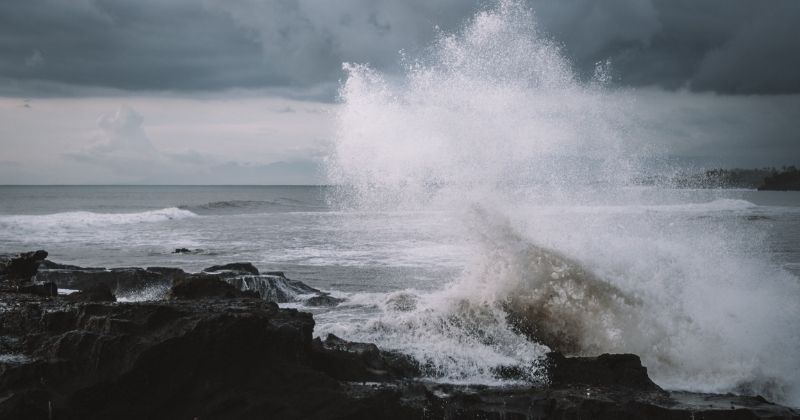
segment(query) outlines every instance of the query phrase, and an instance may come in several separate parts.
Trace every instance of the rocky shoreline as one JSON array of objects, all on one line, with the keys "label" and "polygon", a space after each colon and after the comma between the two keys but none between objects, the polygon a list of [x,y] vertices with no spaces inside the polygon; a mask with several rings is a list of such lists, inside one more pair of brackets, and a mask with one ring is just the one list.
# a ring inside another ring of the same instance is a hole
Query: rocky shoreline
[{"label": "rocky shoreline", "polygon": [[313,315],[277,305],[301,299],[308,305],[338,305],[338,299],[277,272],[262,273],[248,262],[211,267],[198,274],[165,267],[111,269],[68,266],[46,260],[47,252],[38,251],[0,257],[0,419],[138,419],[142,418],[231,419],[604,419],[800,419],[798,411],[771,403],[760,397],[669,392],[653,383],[636,355],[601,355],[597,357],[567,357],[551,352],[546,361],[550,384],[497,387],[438,384],[420,377],[420,367],[410,358],[367,343],[352,343],[331,335],[323,339],[313,337]]}]

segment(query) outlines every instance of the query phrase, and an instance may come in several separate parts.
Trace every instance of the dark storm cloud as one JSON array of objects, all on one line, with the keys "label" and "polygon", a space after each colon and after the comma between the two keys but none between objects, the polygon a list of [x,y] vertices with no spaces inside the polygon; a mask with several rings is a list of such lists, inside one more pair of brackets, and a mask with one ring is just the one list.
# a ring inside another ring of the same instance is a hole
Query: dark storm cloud
[{"label": "dark storm cloud", "polygon": [[657,85],[668,88],[689,88],[693,90],[732,93],[800,93],[800,1],[792,0],[611,0],[600,2],[589,0],[531,0],[543,28],[564,45],[567,53],[584,73],[589,73],[596,62],[610,58],[618,81],[628,85]]},{"label": "dark storm cloud", "polygon": [[[26,96],[75,94],[88,87],[135,91],[148,90],[206,91],[233,88],[273,88],[287,92],[309,89],[321,95],[330,95],[341,75],[341,61],[367,62],[386,71],[397,71],[398,50],[414,52],[428,44],[436,34],[435,26],[450,32],[482,6],[473,0],[238,0],[218,1],[6,0],[0,3],[0,93]],[[562,44],[581,74],[589,74],[597,62],[611,57],[616,81],[624,85],[646,85],[737,93],[800,92],[800,0],[607,0],[529,0],[544,30]]]}]

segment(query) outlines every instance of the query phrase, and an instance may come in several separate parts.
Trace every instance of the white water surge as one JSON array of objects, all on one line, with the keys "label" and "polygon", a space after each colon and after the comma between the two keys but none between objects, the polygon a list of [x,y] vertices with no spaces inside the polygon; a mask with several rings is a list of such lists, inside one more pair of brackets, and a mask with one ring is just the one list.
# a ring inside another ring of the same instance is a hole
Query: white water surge
[{"label": "white water surge", "polygon": [[320,330],[405,351],[424,363],[433,379],[467,382],[494,382],[497,366],[517,365],[534,381],[544,378],[537,364],[548,348],[528,339],[532,336],[570,354],[639,353],[657,384],[670,388],[723,392],[754,392],[800,406],[800,326],[800,289],[798,279],[775,265],[763,250],[763,233],[736,215],[754,206],[743,200],[662,204],[643,201],[641,188],[630,187],[644,150],[633,146],[626,135],[634,122],[627,117],[636,92],[620,93],[605,87],[606,67],[600,64],[592,80],[580,81],[557,46],[537,30],[533,13],[517,2],[505,1],[476,15],[457,34],[444,34],[418,59],[403,58],[407,70],[401,78],[388,77],[364,65],[346,64],[348,77],[341,90],[342,103],[334,151],[328,163],[330,180],[342,186],[336,199],[342,206],[360,210],[440,212],[447,232],[470,249],[460,275],[443,279],[441,290],[428,294],[410,290],[387,295],[367,294],[350,296],[349,306],[370,306],[381,313],[358,324],[321,321]]}]

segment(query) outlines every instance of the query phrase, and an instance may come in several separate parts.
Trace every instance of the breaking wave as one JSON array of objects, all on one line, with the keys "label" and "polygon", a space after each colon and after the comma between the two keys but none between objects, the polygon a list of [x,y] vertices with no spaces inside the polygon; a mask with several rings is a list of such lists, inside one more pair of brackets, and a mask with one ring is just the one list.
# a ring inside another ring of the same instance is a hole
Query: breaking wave
[{"label": "breaking wave", "polygon": [[9,227],[23,227],[30,226],[40,228],[64,228],[97,227],[141,223],[152,223],[183,219],[197,216],[197,214],[187,210],[173,207],[163,209],[132,213],[100,213],[84,211],[69,212],[40,215],[14,215],[0,216],[0,226]]},{"label": "breaking wave", "polygon": [[211,202],[199,205],[182,205],[178,208],[186,210],[202,215],[229,214],[252,214],[278,212],[305,211],[318,211],[326,209],[324,207],[289,198],[280,198],[273,200],[239,200],[219,201]]},{"label": "breaking wave", "polygon": [[[443,34],[421,58],[402,58],[406,71],[400,79],[386,76],[366,65],[346,64],[347,81],[342,85],[337,137],[327,166],[330,179],[339,186],[333,200],[344,209],[373,210],[421,209],[455,215],[450,231],[471,248],[460,275],[444,279],[440,290],[430,293],[404,291],[391,295],[353,296],[351,309],[377,312],[362,323],[337,322],[337,314],[322,314],[318,330],[403,351],[419,359],[431,377],[447,381],[497,382],[499,368],[511,365],[524,370],[527,380],[538,381],[544,377],[538,363],[549,348],[571,354],[626,352],[639,354],[656,382],[665,387],[702,391],[759,393],[779,401],[800,404],[800,359],[789,350],[800,346],[800,281],[771,261],[763,248],[765,231],[739,217],[723,217],[758,208],[743,199],[653,206],[630,191],[647,150],[634,147],[629,138],[631,95],[604,87],[609,78],[608,63],[599,63],[594,77],[585,82],[576,76],[557,45],[538,29],[532,12],[520,2],[504,0],[479,13],[455,34]],[[718,212],[722,217],[695,217]]]}]

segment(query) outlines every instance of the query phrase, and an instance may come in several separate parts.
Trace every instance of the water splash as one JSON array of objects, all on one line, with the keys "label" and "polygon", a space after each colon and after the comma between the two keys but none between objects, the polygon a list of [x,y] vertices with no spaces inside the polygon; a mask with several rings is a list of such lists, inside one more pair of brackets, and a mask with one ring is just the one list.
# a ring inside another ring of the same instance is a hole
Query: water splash
[{"label": "water splash", "polygon": [[337,334],[407,351],[431,367],[432,376],[452,380],[486,381],[494,367],[514,362],[532,368],[530,378],[538,378],[536,363],[547,348],[531,344],[530,336],[569,353],[632,352],[640,355],[659,385],[703,391],[749,390],[800,404],[800,361],[788,351],[800,345],[800,281],[773,265],[763,250],[763,232],[728,215],[752,209],[751,203],[725,202],[655,206],[644,203],[631,181],[642,168],[643,149],[634,147],[629,135],[634,94],[608,90],[609,64],[600,64],[593,80],[579,81],[558,46],[537,29],[533,13],[520,2],[504,0],[476,15],[456,34],[444,34],[418,59],[403,58],[406,70],[399,78],[382,74],[365,65],[346,64],[348,77],[342,88],[336,142],[327,166],[331,181],[340,186],[335,201],[342,206],[366,210],[421,210],[456,214],[452,228],[472,248],[461,274],[437,292],[400,298],[402,312],[383,302],[381,316],[363,325],[331,327]]}]

